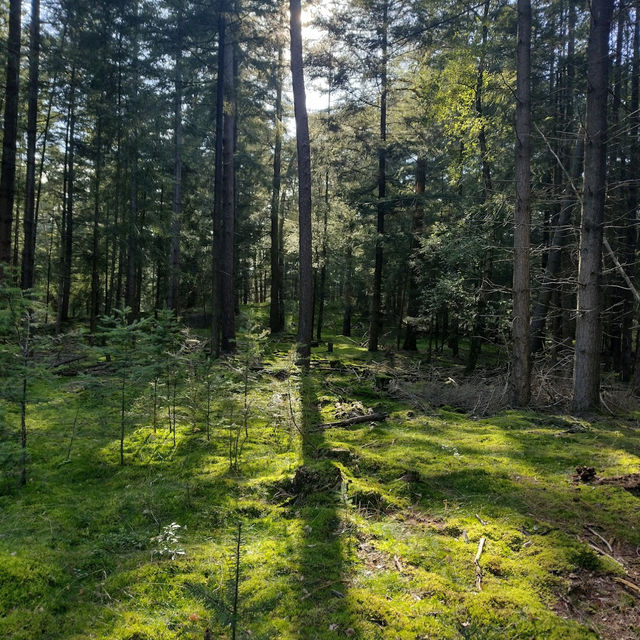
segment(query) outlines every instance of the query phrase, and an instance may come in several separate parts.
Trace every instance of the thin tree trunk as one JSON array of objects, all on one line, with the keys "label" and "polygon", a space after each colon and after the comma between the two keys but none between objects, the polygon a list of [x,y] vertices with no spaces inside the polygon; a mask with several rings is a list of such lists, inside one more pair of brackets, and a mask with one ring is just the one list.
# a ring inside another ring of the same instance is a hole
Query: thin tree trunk
[{"label": "thin tree trunk", "polygon": [[275,140],[273,166],[272,194],[270,216],[270,268],[271,272],[270,293],[270,328],[272,333],[278,333],[283,330],[282,315],[280,307],[281,302],[282,276],[280,266],[281,260],[280,256],[281,244],[279,233],[280,202],[281,186],[282,140],[283,129],[282,84],[283,50],[280,45],[278,52],[278,64],[275,76],[276,88],[275,120],[274,124]]},{"label": "thin tree trunk", "polygon": [[312,291],[312,198],[310,145],[304,76],[302,45],[301,4],[300,0],[290,0],[291,63],[296,129],[298,172],[299,242],[299,302],[298,325],[298,352],[303,361],[308,362],[310,355],[313,328]]},{"label": "thin tree trunk", "polygon": [[178,308],[179,270],[180,252],[182,182],[182,149],[183,143],[182,120],[182,104],[183,100],[182,77],[182,49],[183,45],[182,26],[182,12],[180,7],[177,22],[178,33],[175,66],[175,97],[174,120],[174,177],[172,211],[170,263],[169,283],[167,301],[167,307],[177,312]]},{"label": "thin tree trunk", "polygon": [[[94,209],[93,224],[92,251],[91,296],[90,323],[90,333],[94,335],[97,329],[97,324],[100,308],[100,283],[99,272],[100,208],[102,169],[102,117],[100,113],[98,117],[96,137],[96,156],[94,190]],[[102,102],[98,108],[102,109]]]},{"label": "thin tree trunk", "polygon": [[[636,0],[633,36],[633,54],[631,88],[631,106],[629,143],[630,168],[627,210],[624,245],[624,257],[629,276],[633,278],[635,271],[635,255],[637,243],[637,233],[638,183],[640,176],[640,149],[638,141],[638,129],[640,122],[640,77],[640,0]],[[634,302],[631,292],[627,291],[625,295],[623,310],[622,331],[622,348],[621,377],[624,382],[631,381],[634,357],[632,343],[632,331]],[[636,374],[640,382],[640,370]]]},{"label": "thin tree trunk", "polygon": [[[417,266],[409,264],[407,317],[408,316],[404,341],[402,349],[417,351],[417,332],[416,320],[420,310],[419,299],[418,270]],[[421,199],[425,190],[426,175],[424,159],[419,156],[416,167],[416,199],[412,224],[412,231],[409,257],[413,258],[418,246],[419,238],[422,228],[424,211]],[[402,308],[399,313],[402,317]]]},{"label": "thin tree trunk", "polygon": [[320,342],[322,338],[322,329],[324,317],[324,310],[326,290],[327,258],[328,228],[328,221],[330,205],[329,190],[329,172],[327,168],[325,175],[325,199],[323,215],[323,231],[321,251],[321,264],[318,297],[318,314],[316,340]]},{"label": "thin tree trunk", "polygon": [[57,311],[56,330],[60,331],[63,323],[67,322],[69,315],[73,246],[74,214],[75,148],[75,136],[76,114],[75,109],[76,89],[75,85],[76,77],[76,70],[74,66],[71,75],[69,106],[69,112],[68,139],[67,144],[68,154],[66,172],[66,190],[63,215],[62,251],[59,303]]},{"label": "thin tree trunk", "polygon": [[368,350],[374,352],[378,350],[379,337],[382,326],[381,296],[384,254],[384,241],[386,205],[386,161],[388,79],[387,67],[388,63],[388,0],[384,0],[383,9],[383,18],[381,28],[381,54],[382,58],[381,67],[380,130],[380,137],[378,155],[378,194],[374,276],[369,333]]},{"label": "thin tree trunk", "polygon": [[344,306],[342,326],[342,335],[349,337],[351,336],[352,315],[352,292],[353,250],[350,237],[347,239],[347,243],[345,266],[345,273],[346,275],[344,291]]},{"label": "thin tree trunk", "polygon": [[21,22],[21,0],[10,0],[9,7],[9,25],[6,75],[2,159],[0,169],[0,279],[4,278],[3,263],[8,264],[11,260],[12,229],[15,192],[16,154],[18,115],[20,52]]},{"label": "thin tree trunk", "polygon": [[224,87],[225,103],[229,106],[225,107],[223,133],[223,178],[222,227],[221,282],[221,352],[232,353],[236,349],[234,281],[235,261],[235,227],[236,207],[235,186],[236,188],[235,168],[236,114],[237,110],[235,80],[236,71],[235,58],[235,44],[229,32],[226,34],[224,59]]},{"label": "thin tree trunk", "polygon": [[[478,71],[475,95],[475,110],[480,123],[478,138],[482,175],[482,205],[487,203],[493,191],[491,172],[491,166],[489,161],[484,114],[483,96],[485,61],[484,57],[488,40],[488,19],[490,4],[490,0],[485,0],[482,21],[482,48]],[[486,255],[481,258],[480,275],[480,284],[478,289],[476,311],[473,324],[468,357],[465,369],[466,373],[470,373],[474,371],[480,355],[485,330],[488,295],[487,287],[491,276],[493,258],[492,257],[492,248],[488,247]]]},{"label": "thin tree trunk", "polygon": [[[139,52],[137,26],[134,35],[132,71],[133,83],[130,117],[133,121],[130,145],[130,191],[127,241],[127,261],[125,285],[125,306],[129,308],[132,318],[136,316],[135,311],[139,294],[137,290],[138,247],[137,228],[138,200],[138,120],[139,116],[138,103],[138,62]],[[134,8],[135,20],[138,16],[138,5],[136,0]]]},{"label": "thin tree trunk", "polygon": [[29,73],[27,139],[27,172],[25,189],[26,191],[24,221],[24,239],[22,259],[21,285],[23,289],[32,289],[34,281],[34,269],[36,228],[35,223],[36,161],[37,126],[38,108],[39,61],[40,39],[40,0],[32,0],[31,7],[29,64]]},{"label": "thin tree trunk", "polygon": [[515,171],[516,197],[514,236],[513,297],[513,354],[511,375],[512,401],[517,406],[526,406],[530,399],[529,323],[530,319],[530,271],[531,177],[531,147],[530,143],[531,127],[531,43],[532,13],[530,0],[518,0],[518,37],[516,59],[517,78],[516,115],[515,133],[516,137]]},{"label": "thin tree trunk", "polygon": [[212,315],[211,338],[211,353],[216,357],[220,355],[221,305],[220,307],[221,282],[223,215],[223,136],[224,114],[224,82],[226,26],[225,2],[221,1],[219,6],[218,23],[218,51],[216,93],[216,135],[215,152],[214,205],[212,213],[213,234],[212,257]]},{"label": "thin tree trunk", "polygon": [[587,53],[587,94],[586,139],[583,201],[580,243],[574,372],[574,384],[573,411],[583,412],[599,404],[601,335],[600,326],[601,295],[600,291],[606,175],[607,111],[608,75],[609,71],[608,44],[613,4],[612,0],[592,0],[590,29]]}]

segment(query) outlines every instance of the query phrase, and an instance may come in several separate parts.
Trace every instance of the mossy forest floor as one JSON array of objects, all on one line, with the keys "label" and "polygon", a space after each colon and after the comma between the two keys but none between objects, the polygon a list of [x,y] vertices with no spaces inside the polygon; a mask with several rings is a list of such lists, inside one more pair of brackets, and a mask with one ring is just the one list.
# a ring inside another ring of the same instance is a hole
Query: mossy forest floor
[{"label": "mossy forest floor", "polygon": [[[238,522],[241,526],[236,626],[238,639],[545,639],[640,639],[640,496],[621,487],[573,482],[576,466],[593,466],[602,477],[640,472],[640,431],[635,416],[598,417],[578,423],[568,416],[509,411],[483,419],[448,408],[433,409],[400,393],[404,381],[393,373],[411,365],[416,386],[417,359],[397,354],[392,366],[384,354],[373,357],[350,340],[334,336],[335,352],[317,347],[308,374],[296,367],[288,344],[269,341],[249,372],[245,434],[243,389],[213,391],[211,440],[185,399],[178,408],[175,446],[164,408],[155,434],[149,422],[148,386],[128,396],[125,465],[119,465],[119,421],[115,404],[105,405],[104,394],[79,393],[79,379],[70,376],[32,384],[28,414],[29,448],[28,483],[22,490],[5,481],[0,501],[0,638],[17,640],[56,639],[144,640],[230,638],[234,597]],[[389,413],[387,420],[323,429],[317,425],[369,411]],[[18,414],[10,407],[2,438],[15,434]],[[238,468],[229,468],[229,446],[239,446]],[[475,560],[481,538],[486,539],[477,564]],[[233,367],[244,367],[242,352]],[[104,375],[103,386],[117,384]]]}]

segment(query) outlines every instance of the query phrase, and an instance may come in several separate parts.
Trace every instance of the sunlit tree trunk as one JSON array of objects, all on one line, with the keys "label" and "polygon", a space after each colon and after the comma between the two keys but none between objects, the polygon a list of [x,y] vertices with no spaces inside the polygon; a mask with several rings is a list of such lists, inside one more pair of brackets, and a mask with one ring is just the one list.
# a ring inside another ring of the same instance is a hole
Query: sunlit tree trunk
[{"label": "sunlit tree trunk", "polygon": [[298,349],[300,357],[304,360],[309,360],[313,329],[312,286],[312,226],[311,219],[312,205],[310,145],[302,50],[301,5],[300,0],[290,0],[291,63],[296,129],[298,172],[299,238],[299,302],[298,325]]},{"label": "sunlit tree trunk", "polygon": [[384,235],[385,231],[386,197],[387,117],[388,75],[388,2],[385,0],[383,7],[383,16],[381,28],[381,65],[380,78],[381,86],[380,109],[380,136],[378,154],[378,194],[374,276],[369,333],[368,350],[373,352],[378,350],[379,337],[382,326],[381,296],[384,255]]}]

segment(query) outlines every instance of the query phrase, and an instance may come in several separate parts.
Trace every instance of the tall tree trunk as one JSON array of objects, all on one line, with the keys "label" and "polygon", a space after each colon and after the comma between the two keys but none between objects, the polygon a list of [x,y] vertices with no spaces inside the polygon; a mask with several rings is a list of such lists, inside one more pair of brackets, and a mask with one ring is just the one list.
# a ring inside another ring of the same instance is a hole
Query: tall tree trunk
[{"label": "tall tree trunk", "polygon": [[167,300],[167,307],[177,312],[178,306],[179,274],[181,222],[182,178],[182,149],[183,143],[182,120],[182,104],[183,100],[182,77],[182,57],[183,39],[182,12],[180,7],[177,19],[177,26],[178,32],[175,65],[175,94],[174,117],[174,175],[172,213],[169,282]]},{"label": "tall tree trunk", "polygon": [[[625,264],[632,279],[635,273],[635,255],[637,243],[638,180],[640,179],[640,148],[638,140],[638,130],[640,122],[640,77],[640,0],[636,0],[633,34],[633,53],[631,87],[631,105],[629,143],[628,153],[631,160],[628,191],[627,214],[625,222],[624,253]],[[626,290],[624,300],[622,326],[622,348],[621,377],[624,382],[630,381],[633,367],[632,332],[634,301],[631,292]],[[640,369],[636,373],[640,382]]]},{"label": "tall tree trunk", "polygon": [[9,25],[6,75],[2,159],[0,169],[0,280],[4,277],[4,264],[10,263],[12,255],[11,251],[13,214],[15,193],[16,155],[18,117],[19,82],[21,19],[21,0],[10,0],[9,9]]},{"label": "tall tree trunk", "polygon": [[236,348],[234,271],[235,273],[235,238],[236,204],[235,189],[236,185],[235,168],[236,118],[237,109],[235,81],[236,83],[235,44],[233,35],[227,29],[227,36],[225,40],[224,67],[224,83],[225,107],[223,131],[223,192],[222,213],[223,221],[221,267],[221,352],[232,353]]},{"label": "tall tree trunk", "polygon": [[211,353],[216,357],[220,355],[221,307],[220,303],[221,291],[221,281],[223,217],[223,138],[225,87],[224,75],[225,63],[226,20],[225,9],[226,4],[224,0],[220,3],[218,17],[218,36],[216,96],[216,114],[215,125],[216,129],[215,146],[214,204],[212,213],[213,233],[212,258],[212,315],[211,338]]},{"label": "tall tree trunk", "polygon": [[514,237],[513,294],[513,356],[511,376],[512,400],[516,406],[528,405],[530,398],[529,328],[530,312],[530,235],[531,213],[530,197],[531,185],[531,171],[530,167],[531,155],[530,139],[531,131],[531,84],[530,80],[531,58],[531,31],[532,13],[530,0],[518,0],[518,37],[516,59],[517,81],[515,134],[516,138],[515,170],[516,196]]},{"label": "tall tree trunk", "polygon": [[[136,23],[133,39],[132,70],[133,82],[130,117],[133,121],[129,152],[130,156],[130,187],[127,245],[127,260],[125,286],[125,306],[129,308],[132,318],[136,317],[136,310],[139,293],[137,289],[138,254],[138,231],[137,226],[138,204],[138,120],[140,115],[138,105],[138,88],[139,80],[138,75],[139,53],[138,36]],[[134,7],[134,20],[138,20],[138,5],[136,0]]]},{"label": "tall tree trunk", "polygon": [[22,259],[21,285],[24,290],[33,288],[36,230],[35,223],[36,167],[36,157],[38,102],[39,67],[40,33],[40,0],[32,0],[31,7],[29,64],[29,76],[27,138],[27,166],[25,207],[24,220],[24,239]]},{"label": "tall tree trunk", "polygon": [[310,145],[304,76],[302,45],[301,0],[290,0],[291,63],[296,129],[298,172],[299,242],[299,302],[298,325],[298,351],[302,360],[307,362],[310,356],[313,327],[312,286],[312,198]]},{"label": "tall tree trunk", "polygon": [[379,337],[382,326],[381,296],[384,254],[384,234],[386,206],[386,161],[388,79],[388,0],[384,0],[383,9],[383,16],[381,28],[381,69],[380,128],[380,137],[378,155],[378,194],[374,276],[369,333],[368,350],[374,352],[378,350]]},{"label": "tall tree trunk", "polygon": [[327,168],[325,175],[325,198],[323,216],[323,230],[321,252],[321,263],[318,296],[318,314],[316,340],[320,342],[322,338],[322,329],[324,317],[324,310],[326,291],[327,259],[328,227],[328,222],[330,206],[329,187],[329,172]]},{"label": "tall tree trunk", "polygon": [[[92,254],[91,263],[92,267],[91,276],[91,296],[90,319],[90,333],[95,334],[97,327],[97,323],[100,310],[100,293],[99,260],[100,203],[101,193],[102,165],[102,115],[99,113],[97,122],[96,143],[95,179],[94,182],[94,212],[93,221]],[[102,109],[102,102],[100,102],[98,109]]]},{"label": "tall tree trunk", "polygon": [[[416,320],[420,310],[419,298],[418,271],[417,265],[410,264],[407,291],[408,302],[407,307],[407,321],[403,349],[413,351],[417,350],[417,332]],[[409,257],[413,258],[419,244],[419,239],[422,228],[424,212],[422,199],[425,189],[426,175],[424,158],[419,157],[416,166],[416,203],[414,209]],[[400,314],[404,311],[401,307]]]},{"label": "tall tree trunk", "polygon": [[271,273],[270,292],[270,328],[272,333],[280,333],[283,329],[281,307],[282,274],[280,268],[280,254],[281,244],[279,234],[279,211],[281,188],[282,140],[283,129],[282,84],[283,50],[281,45],[278,50],[278,64],[275,75],[276,89],[276,98],[274,124],[275,138],[273,162],[273,170],[272,193],[270,215],[270,269]]},{"label": "tall tree trunk", "polygon": [[347,243],[345,265],[344,307],[342,325],[342,335],[350,338],[352,327],[352,312],[353,308],[352,295],[353,259],[353,248],[351,243],[351,239],[349,236]]},{"label": "tall tree trunk", "polygon": [[75,136],[76,114],[75,109],[76,91],[75,86],[76,70],[73,66],[71,77],[68,113],[69,120],[68,125],[68,136],[66,144],[65,193],[63,208],[63,220],[61,242],[61,259],[60,282],[58,296],[58,305],[56,323],[56,331],[60,331],[63,323],[67,321],[69,316],[69,310],[73,248],[74,214],[75,150]]},{"label": "tall tree trunk", "polygon": [[[485,63],[485,52],[488,41],[488,19],[490,4],[490,0],[485,0],[484,4],[482,22],[482,48],[479,61],[475,95],[475,104],[476,114],[480,123],[478,137],[482,175],[482,183],[481,202],[484,206],[488,201],[493,190],[491,171],[491,166],[489,160],[484,114],[483,95]],[[487,287],[491,276],[493,259],[491,246],[481,260],[480,271],[480,284],[478,288],[476,309],[470,342],[470,348],[465,370],[468,374],[474,371],[480,355],[485,330],[488,295]]]},{"label": "tall tree trunk", "polygon": [[607,105],[609,63],[608,46],[613,0],[592,0],[590,29],[587,53],[587,93],[586,138],[583,202],[580,241],[574,372],[574,384],[573,411],[582,412],[599,405],[601,335],[600,326],[601,296],[600,292],[606,174]]}]

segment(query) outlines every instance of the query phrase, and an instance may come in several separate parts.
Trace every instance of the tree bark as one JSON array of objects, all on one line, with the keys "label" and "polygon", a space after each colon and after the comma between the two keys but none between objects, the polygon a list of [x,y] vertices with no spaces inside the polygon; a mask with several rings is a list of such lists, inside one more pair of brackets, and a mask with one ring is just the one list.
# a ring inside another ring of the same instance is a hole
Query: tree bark
[{"label": "tree bark", "polygon": [[236,350],[234,273],[235,269],[235,232],[236,202],[235,189],[236,185],[235,170],[236,114],[237,113],[236,88],[235,42],[228,30],[225,42],[224,65],[224,86],[225,106],[223,132],[223,221],[221,269],[221,352],[232,353]]},{"label": "tree bark", "polygon": [[[490,4],[490,0],[485,0],[484,4],[482,22],[482,44],[475,93],[475,104],[476,114],[480,123],[478,135],[482,176],[482,184],[481,201],[483,205],[487,203],[493,191],[491,167],[489,160],[484,114],[483,97],[485,62],[485,52],[488,41],[488,19]],[[481,258],[480,273],[480,284],[478,289],[476,309],[470,342],[470,347],[465,372],[470,373],[475,370],[481,351],[486,322],[485,316],[487,309],[488,294],[487,287],[492,273],[492,248],[488,247],[486,255]]]},{"label": "tree bark", "polygon": [[585,164],[578,278],[573,400],[573,411],[582,412],[599,405],[601,334],[600,312],[601,308],[601,271],[606,177],[607,105],[609,63],[608,46],[613,0],[592,0],[589,38],[587,52],[587,102]]},{"label": "tree bark", "polygon": [[529,323],[530,319],[530,260],[531,188],[531,82],[530,78],[531,62],[531,33],[532,13],[530,0],[518,0],[518,37],[516,57],[517,84],[516,93],[516,118],[515,129],[516,143],[515,166],[516,200],[514,234],[513,297],[513,318],[512,322],[513,346],[511,377],[512,403],[517,406],[526,406],[530,399]]},{"label": "tree bark", "polygon": [[309,362],[313,329],[312,286],[312,204],[310,142],[305,88],[302,45],[301,4],[300,0],[290,0],[291,69],[292,75],[296,129],[298,172],[299,243],[299,301],[298,324],[298,353],[303,362]]},{"label": "tree bark", "polygon": [[281,187],[282,141],[283,128],[282,83],[283,49],[279,46],[278,55],[278,64],[275,75],[276,89],[276,96],[274,126],[275,138],[273,162],[273,171],[272,192],[270,216],[270,268],[271,272],[270,293],[270,328],[272,333],[278,333],[283,330],[282,315],[280,307],[281,301],[282,277],[280,266],[280,256],[281,244],[279,234],[279,211]]},{"label": "tree bark", "polygon": [[374,352],[378,350],[379,337],[382,326],[381,296],[384,254],[384,242],[386,203],[386,160],[388,79],[388,1],[384,0],[380,47],[382,59],[381,64],[380,137],[378,155],[378,194],[374,276],[369,333],[368,350]]},{"label": "tree bark", "polygon": [[218,22],[218,50],[216,92],[216,125],[214,196],[214,205],[212,215],[213,230],[212,261],[212,315],[211,338],[211,353],[216,357],[220,355],[220,345],[221,307],[220,303],[221,289],[222,240],[223,226],[223,137],[224,115],[224,84],[226,25],[225,4],[223,0],[219,5]]},{"label": "tree bark", "polygon": [[180,7],[177,19],[177,47],[175,61],[174,148],[174,174],[172,212],[169,281],[167,300],[167,307],[177,312],[178,308],[179,274],[181,222],[182,180],[182,148],[183,144],[182,115],[183,92],[182,67],[183,32],[182,21],[182,7]]},{"label": "tree bark", "polygon": [[[625,236],[624,240],[624,259],[630,276],[632,279],[636,271],[635,264],[635,255],[637,243],[638,180],[640,179],[640,149],[638,141],[638,134],[640,119],[640,0],[635,1],[635,15],[633,31],[633,51],[631,93],[631,105],[629,145],[630,168]],[[634,304],[631,292],[627,291],[624,299],[622,326],[622,348],[621,377],[624,382],[631,381],[633,365],[632,329]],[[637,381],[640,382],[640,367],[636,372]],[[640,385],[634,385],[636,390]]]},{"label": "tree bark", "polygon": [[[133,121],[129,152],[130,156],[130,182],[129,187],[130,191],[127,242],[127,260],[125,286],[125,306],[129,308],[131,317],[136,318],[136,309],[139,305],[139,294],[137,285],[138,259],[137,217],[138,213],[138,130],[139,124],[138,119],[140,115],[138,107],[138,64],[139,50],[137,24],[134,26],[132,64],[132,82],[131,111],[130,116]],[[138,20],[138,5],[136,0],[134,8],[134,20]]]},{"label": "tree bark", "polygon": [[21,20],[21,0],[10,0],[9,9],[9,25],[6,75],[2,159],[0,169],[0,279],[5,277],[3,265],[9,264],[11,260],[12,229],[15,192],[16,154],[18,115],[19,83]]},{"label": "tree bark", "polygon": [[36,158],[38,103],[40,32],[40,0],[32,0],[31,7],[29,65],[28,111],[27,122],[27,172],[25,189],[26,191],[24,221],[24,238],[22,258],[21,287],[26,290],[32,289],[34,281],[34,269],[36,230],[35,223],[36,167]]},{"label": "tree bark", "polygon": [[[407,306],[407,318],[405,334],[403,345],[403,350],[417,351],[417,336],[418,332],[416,322],[420,310],[419,295],[418,272],[417,265],[409,264],[409,276],[407,290],[408,301]],[[416,203],[414,209],[410,250],[409,254],[410,258],[414,258],[419,245],[419,239],[423,224],[424,209],[421,199],[425,190],[426,175],[424,159],[419,156],[416,167]],[[402,314],[402,307],[399,314]]]},{"label": "tree bark", "polygon": [[[102,117],[100,113],[98,117],[96,139],[96,155],[95,170],[94,193],[94,206],[92,250],[91,297],[90,322],[90,333],[94,335],[97,329],[97,324],[100,308],[99,252],[100,207],[102,172]],[[98,108],[102,109],[102,102]]]},{"label": "tree bark", "polygon": [[73,250],[74,214],[75,149],[75,136],[76,114],[75,108],[76,90],[75,84],[76,80],[76,70],[74,66],[71,75],[69,106],[68,110],[69,116],[69,125],[67,146],[68,150],[66,173],[66,195],[63,214],[64,221],[61,248],[61,263],[60,284],[58,296],[58,305],[56,323],[56,331],[60,331],[63,323],[67,322],[69,315],[69,309]]}]

